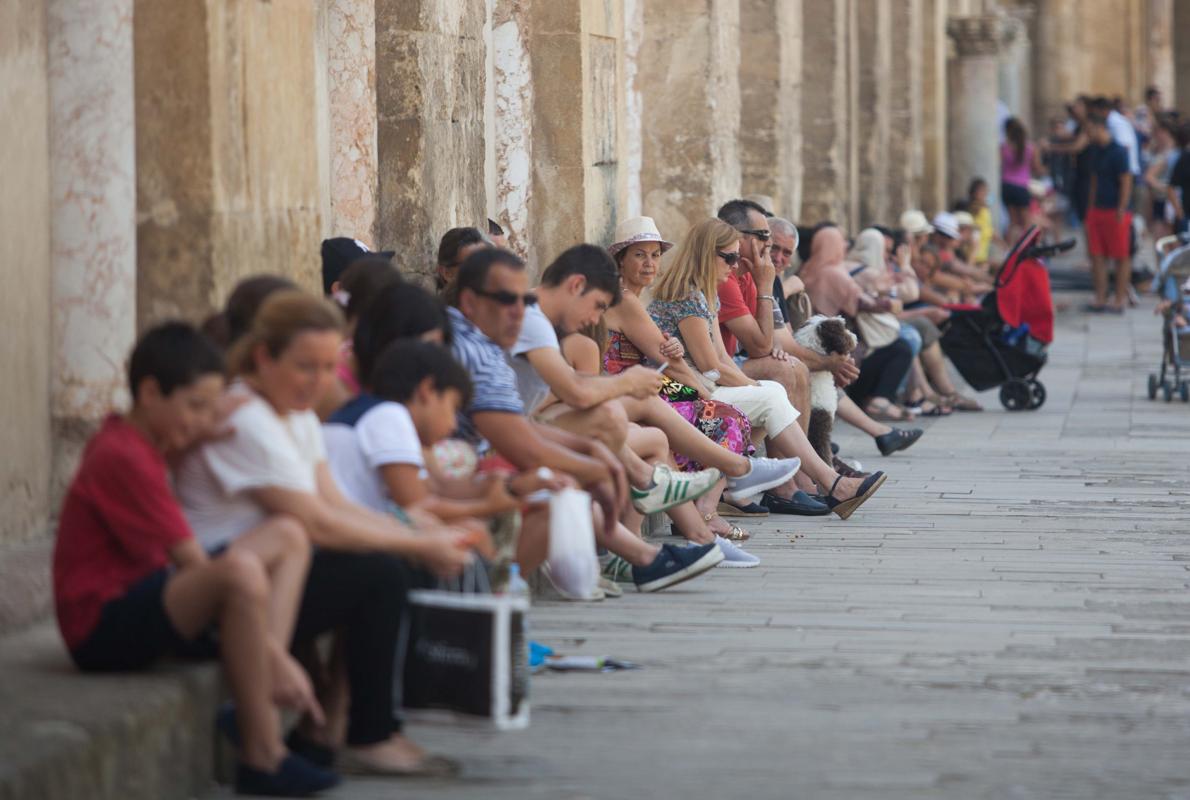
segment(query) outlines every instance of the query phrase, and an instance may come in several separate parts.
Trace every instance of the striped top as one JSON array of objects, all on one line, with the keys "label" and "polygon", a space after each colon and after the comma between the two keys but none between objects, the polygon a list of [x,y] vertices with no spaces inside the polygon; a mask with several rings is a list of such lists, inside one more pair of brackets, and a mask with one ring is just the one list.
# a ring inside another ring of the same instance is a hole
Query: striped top
[{"label": "striped top", "polygon": [[453,335],[452,351],[455,357],[470,374],[473,385],[472,399],[468,406],[459,413],[457,436],[476,446],[481,455],[489,449],[488,444],[474,427],[473,415],[482,412],[500,412],[523,415],[525,411],[518,388],[516,373],[508,363],[503,350],[472,323],[455,307],[447,308]]}]

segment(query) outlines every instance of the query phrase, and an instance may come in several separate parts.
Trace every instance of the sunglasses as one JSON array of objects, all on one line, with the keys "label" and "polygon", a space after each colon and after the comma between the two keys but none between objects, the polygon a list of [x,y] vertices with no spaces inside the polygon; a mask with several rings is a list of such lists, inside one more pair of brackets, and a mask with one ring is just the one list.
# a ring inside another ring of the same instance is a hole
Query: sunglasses
[{"label": "sunglasses", "polygon": [[770,241],[772,231],[755,229],[738,229],[740,233],[755,237],[764,242]]},{"label": "sunglasses", "polygon": [[724,260],[729,267],[733,267],[738,263],[740,256],[738,252],[727,252],[717,251],[717,255]]},{"label": "sunglasses", "polygon": [[529,293],[522,295],[517,294],[504,290],[492,291],[473,289],[474,293],[485,298],[490,299],[503,306],[512,306],[520,302],[526,307],[535,305],[537,301],[536,295]]}]

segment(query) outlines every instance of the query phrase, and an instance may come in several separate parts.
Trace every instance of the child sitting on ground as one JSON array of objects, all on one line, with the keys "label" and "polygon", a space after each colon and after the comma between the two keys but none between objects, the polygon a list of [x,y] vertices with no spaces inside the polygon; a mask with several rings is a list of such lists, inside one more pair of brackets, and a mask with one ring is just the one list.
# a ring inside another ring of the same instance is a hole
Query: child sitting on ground
[{"label": "child sitting on ground", "polygon": [[[167,458],[176,457],[212,434],[220,421],[217,413],[224,386],[223,361],[215,345],[189,326],[175,321],[149,330],[138,342],[129,361],[129,383],[134,405],[126,415],[110,415],[88,444],[63,504],[53,558],[53,583],[59,627],[74,662],[86,672],[143,669],[161,656],[214,654],[216,630],[226,675],[238,708],[240,748],[236,791],[255,794],[307,796],[337,784],[337,776],[285,750],[274,700],[321,717],[307,676],[272,630],[274,601],[268,567],[249,549],[237,549],[212,558],[198,544],[170,487]],[[271,541],[287,569],[294,567],[304,576],[310,553],[301,529],[282,518],[272,517],[252,531],[260,542]],[[290,627],[297,607],[290,607],[283,626]]]}]

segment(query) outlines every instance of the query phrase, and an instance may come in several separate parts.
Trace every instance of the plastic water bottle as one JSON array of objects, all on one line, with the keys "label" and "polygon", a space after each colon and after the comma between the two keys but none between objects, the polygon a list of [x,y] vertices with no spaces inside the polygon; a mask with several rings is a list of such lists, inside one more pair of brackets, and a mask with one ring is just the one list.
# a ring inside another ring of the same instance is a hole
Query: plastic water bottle
[{"label": "plastic water bottle", "polygon": [[519,564],[514,562],[509,567],[509,574],[506,594],[511,597],[519,597],[528,600],[530,597],[530,591],[527,583],[521,575]]}]

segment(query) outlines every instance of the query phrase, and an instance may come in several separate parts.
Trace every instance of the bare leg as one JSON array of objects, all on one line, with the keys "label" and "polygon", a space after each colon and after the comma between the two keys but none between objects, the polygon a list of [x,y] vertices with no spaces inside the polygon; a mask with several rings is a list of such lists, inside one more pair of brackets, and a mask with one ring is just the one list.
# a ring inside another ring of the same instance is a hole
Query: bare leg
[{"label": "bare leg", "polygon": [[840,478],[833,468],[819,457],[800,428],[795,425],[791,425],[778,435],[769,439],[769,451],[781,457],[797,457],[801,459],[801,468],[800,474],[804,473],[816,483],[824,494],[835,486],[833,495],[840,499],[852,497],[863,482],[858,478]]},{"label": "bare leg", "polygon": [[[634,423],[630,423],[627,443],[626,447],[631,448],[635,455],[647,465],[666,463],[670,461],[668,439],[659,429],[638,426]],[[630,503],[621,515],[620,522],[639,537],[644,517]],[[652,466],[646,466],[651,474]]]},{"label": "bare leg", "polygon": [[730,477],[740,477],[748,473],[751,467],[747,458],[718,445],[699,431],[659,397],[654,396],[643,401],[628,397],[619,399],[631,422],[658,428],[666,435],[671,449],[688,457],[707,467],[714,467]]},{"label": "bare leg", "polygon": [[839,398],[836,416],[851,425],[873,437],[884,435],[891,432],[892,428],[871,418],[843,392]]},{"label": "bare leg", "polygon": [[628,424],[619,403],[603,403],[591,409],[573,410],[563,404],[552,406],[550,410],[558,409],[555,415],[547,419],[547,423],[572,433],[596,439],[613,451],[624,466],[630,483],[637,488],[650,486],[652,479],[652,469],[627,446]]},{"label": "bare leg", "polygon": [[543,504],[532,506],[523,514],[521,530],[517,539],[516,558],[526,575],[536,569],[548,557],[549,545],[549,520],[548,505]]},{"label": "bare leg", "polygon": [[1092,280],[1095,299],[1094,300],[1095,305],[1101,306],[1105,304],[1107,299],[1107,267],[1104,258],[1098,255],[1091,255]]},{"label": "bare leg", "polygon": [[788,362],[780,361],[772,357],[756,359],[747,359],[741,368],[745,375],[755,380],[772,380],[782,385],[785,389],[790,403],[799,413],[798,421],[804,432],[808,432],[810,419],[810,374],[808,369],[802,362],[795,360]]},{"label": "bare leg", "polygon": [[934,390],[945,397],[956,394],[957,390],[950,378],[946,368],[945,357],[938,342],[934,342],[929,347],[923,348],[919,356],[921,364]]},{"label": "bare leg", "polygon": [[164,609],[175,627],[184,638],[194,638],[214,619],[218,620],[223,665],[235,702],[242,743],[239,756],[246,765],[268,772],[275,771],[287,752],[280,736],[280,718],[271,699],[272,684],[269,649],[273,644],[268,625],[269,582],[264,566],[252,553],[227,553],[213,561],[183,569],[168,581],[164,594]]},{"label": "bare leg", "polygon": [[295,518],[280,515],[271,517],[264,522],[236,539],[228,548],[229,552],[246,551],[253,553],[259,558],[268,573],[270,585],[269,610],[269,628],[277,642],[286,648],[291,644],[292,633],[311,558],[311,547],[304,528]]},{"label": "bare leg", "polygon": [[1131,287],[1131,259],[1127,257],[1117,260],[1117,265],[1115,275],[1115,299],[1113,305],[1122,308],[1127,307],[1129,303],[1129,291]]}]

